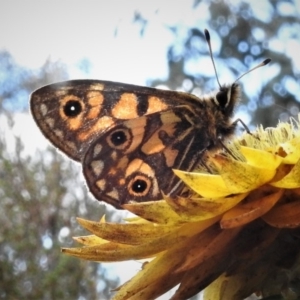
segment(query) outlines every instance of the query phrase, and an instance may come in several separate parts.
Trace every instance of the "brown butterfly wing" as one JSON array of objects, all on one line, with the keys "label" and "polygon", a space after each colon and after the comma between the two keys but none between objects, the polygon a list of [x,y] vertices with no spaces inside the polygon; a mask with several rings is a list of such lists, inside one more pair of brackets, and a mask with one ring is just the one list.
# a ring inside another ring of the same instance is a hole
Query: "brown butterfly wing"
[{"label": "brown butterfly wing", "polygon": [[80,161],[93,140],[108,129],[116,124],[118,120],[127,120],[160,111],[166,110],[173,106],[187,101],[194,102],[194,97],[187,94],[170,91],[159,90],[157,89],[107,81],[91,80],[73,80],[49,85],[43,87],[35,91],[31,96],[30,105],[32,114],[36,122],[45,136],[57,147],[66,154],[75,160]]},{"label": "brown butterfly wing", "polygon": [[207,147],[207,140],[199,141],[195,140],[198,132],[205,137],[204,128],[199,130],[190,120],[196,116],[186,106],[179,106],[167,111],[154,113],[149,115],[121,122],[97,138],[88,149],[83,160],[83,172],[90,190],[97,199],[105,201],[118,208],[132,200],[139,202],[162,199],[162,192],[166,194],[178,192],[181,187],[180,182],[171,169],[176,168],[189,170],[195,167],[201,157],[201,151]]}]

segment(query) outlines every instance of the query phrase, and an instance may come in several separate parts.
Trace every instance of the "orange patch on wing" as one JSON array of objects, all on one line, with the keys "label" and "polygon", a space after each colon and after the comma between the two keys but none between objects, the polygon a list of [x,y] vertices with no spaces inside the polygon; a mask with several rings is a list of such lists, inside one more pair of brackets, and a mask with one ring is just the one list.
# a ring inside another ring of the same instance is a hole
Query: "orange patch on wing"
[{"label": "orange patch on wing", "polygon": [[92,135],[100,133],[114,124],[114,120],[110,117],[109,116],[105,116],[101,118],[100,118],[96,123],[87,130],[84,131],[79,133],[78,136],[79,140],[84,141],[90,138]]},{"label": "orange patch on wing", "polygon": [[82,123],[82,118],[80,114],[78,117],[74,118],[69,118],[66,120],[68,128],[71,130],[75,130],[79,129]]},{"label": "orange patch on wing", "polygon": [[165,149],[163,153],[164,153],[165,158],[167,166],[169,167],[173,167],[174,165],[174,163],[179,151],[175,149],[169,148],[169,147]]},{"label": "orange patch on wing", "polygon": [[144,160],[138,159],[133,159],[129,164],[126,170],[125,177],[127,177],[137,171],[147,175],[150,177],[152,177],[154,176],[154,172],[152,168],[147,164],[142,161]]},{"label": "orange patch on wing", "polygon": [[130,119],[140,117],[137,113],[137,107],[138,103],[136,95],[133,93],[122,93],[121,97],[117,103],[116,103],[111,112],[113,117],[120,119]]},{"label": "orange patch on wing", "polygon": [[99,189],[103,191],[105,188],[106,184],[106,180],[105,179],[101,179],[97,181],[96,180],[96,184]]},{"label": "orange patch on wing", "polygon": [[111,168],[108,173],[108,175],[112,175],[112,176],[116,174],[117,172],[116,168]]},{"label": "orange patch on wing", "polygon": [[103,94],[97,91],[89,91],[87,95],[88,102],[90,106],[90,109],[87,116],[88,119],[93,119],[98,117],[102,108],[102,106],[104,99]]},{"label": "orange patch on wing", "polygon": [[131,132],[131,136],[132,134],[133,138],[129,147],[128,148],[125,153],[129,153],[135,150],[140,144],[141,143],[144,136],[145,130],[145,128],[147,121],[145,117],[142,117],[135,119],[127,121],[126,121],[125,125]]},{"label": "orange patch on wing", "polygon": [[177,116],[176,115],[176,114],[171,111],[167,111],[169,112],[162,113],[160,118],[163,124],[167,124],[178,123],[182,120]]},{"label": "orange patch on wing", "polygon": [[148,108],[146,114],[150,114],[156,112],[162,111],[167,109],[168,107],[168,105],[163,102],[160,98],[153,96],[149,96],[148,101]]},{"label": "orange patch on wing", "polygon": [[146,143],[141,147],[142,152],[148,155],[160,152],[165,148],[165,146],[158,136],[158,132],[161,130],[158,130],[152,135],[150,139],[148,139]]},{"label": "orange patch on wing", "polygon": [[125,178],[124,180],[123,178],[119,180],[119,184],[122,185],[126,184],[125,183]]},{"label": "orange patch on wing", "polygon": [[165,131],[169,137],[172,137],[174,135],[175,129],[174,124],[166,124],[162,126],[144,143],[144,144],[141,149],[144,153],[148,155],[160,152],[168,145],[164,145],[162,140],[159,137],[159,132],[161,131]]},{"label": "orange patch on wing", "polygon": [[117,169],[119,169],[123,170],[127,167],[128,163],[128,158],[129,157],[125,156],[119,160],[117,167]]}]

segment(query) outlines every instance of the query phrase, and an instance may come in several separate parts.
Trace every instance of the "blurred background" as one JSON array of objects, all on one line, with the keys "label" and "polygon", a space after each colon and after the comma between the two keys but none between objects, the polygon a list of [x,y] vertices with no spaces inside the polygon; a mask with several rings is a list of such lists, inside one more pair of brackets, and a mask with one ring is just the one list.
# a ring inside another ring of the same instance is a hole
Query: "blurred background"
[{"label": "blurred background", "polygon": [[206,27],[210,32],[214,58],[220,82],[231,83],[240,75],[266,58],[273,59],[270,64],[243,77],[240,81],[243,91],[242,100],[236,111],[236,118],[241,118],[251,129],[260,124],[266,127],[298,117],[300,102],[300,0],[281,0],[235,1],[186,0],[182,1],[29,1],[9,1],[0,3],[0,236],[0,299],[111,299],[110,290],[127,280],[141,267],[141,263],[129,264],[102,264],[84,261],[61,254],[59,248],[77,246],[71,237],[88,233],[77,226],[76,217],[99,220],[104,213],[110,221],[121,221],[126,214],[96,201],[87,192],[81,172],[81,167],[56,151],[37,129],[28,110],[28,101],[30,93],[43,85],[59,81],[78,78],[101,79],[184,91],[200,95],[218,88],[203,32]]}]

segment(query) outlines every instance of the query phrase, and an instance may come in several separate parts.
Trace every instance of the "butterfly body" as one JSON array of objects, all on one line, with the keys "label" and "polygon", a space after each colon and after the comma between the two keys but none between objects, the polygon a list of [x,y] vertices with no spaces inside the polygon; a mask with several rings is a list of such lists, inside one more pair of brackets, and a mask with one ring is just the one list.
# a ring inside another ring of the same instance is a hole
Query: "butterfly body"
[{"label": "butterfly body", "polygon": [[139,202],[162,199],[162,193],[174,195],[179,192],[182,186],[179,180],[174,174],[172,169],[179,169],[189,171],[195,168],[201,159],[204,151],[220,147],[219,139],[226,139],[234,132],[235,124],[231,119],[234,108],[239,99],[239,86],[235,83],[228,86],[221,87],[219,91],[209,96],[197,97],[187,93],[150,88],[114,82],[95,80],[72,80],[43,87],[35,91],[31,97],[31,112],[36,122],[45,136],[57,147],[71,158],[82,163],[84,176],[90,190],[97,199],[106,201],[118,208],[131,200]]}]

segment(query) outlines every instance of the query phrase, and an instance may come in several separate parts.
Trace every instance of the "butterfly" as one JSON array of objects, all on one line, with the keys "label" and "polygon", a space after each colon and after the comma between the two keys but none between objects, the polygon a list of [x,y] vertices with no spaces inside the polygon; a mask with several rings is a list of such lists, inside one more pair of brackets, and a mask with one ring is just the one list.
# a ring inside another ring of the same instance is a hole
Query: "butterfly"
[{"label": "butterfly", "polygon": [[[42,133],[59,149],[72,159],[81,162],[85,179],[91,193],[98,199],[121,209],[122,205],[131,201],[139,202],[161,200],[164,194],[176,196],[184,187],[179,178],[173,173],[173,169],[191,171],[200,163],[204,152],[220,148],[220,141],[227,140],[234,132],[238,121],[232,121],[233,112],[240,98],[240,88],[238,83],[220,86],[219,90],[212,95],[199,97],[188,93],[144,87],[122,83],[98,80],[72,80],[44,86],[33,92],[30,101],[31,113]],[[205,34],[212,58],[209,33],[205,29]],[[258,66],[267,64],[271,59],[267,59]]]}]

